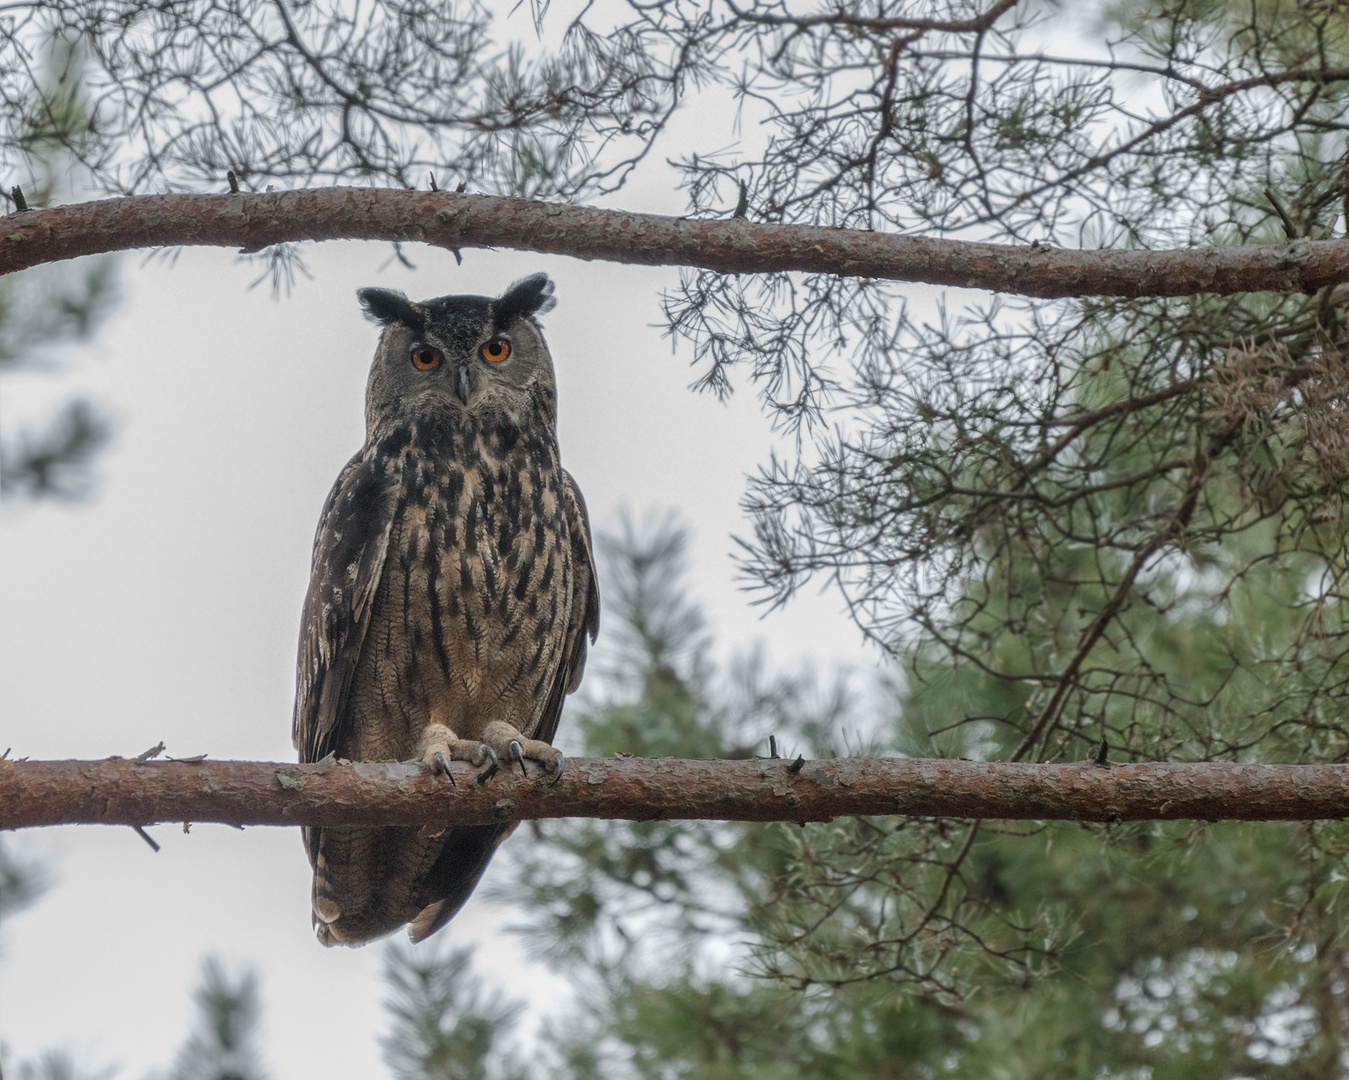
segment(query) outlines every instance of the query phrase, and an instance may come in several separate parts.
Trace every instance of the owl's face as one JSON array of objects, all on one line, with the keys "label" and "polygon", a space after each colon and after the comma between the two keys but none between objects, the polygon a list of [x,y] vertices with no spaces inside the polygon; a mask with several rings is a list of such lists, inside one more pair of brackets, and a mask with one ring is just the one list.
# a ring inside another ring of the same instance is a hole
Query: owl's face
[{"label": "owl's face", "polygon": [[541,273],[514,283],[501,297],[449,296],[413,303],[402,292],[372,288],[357,290],[367,316],[384,327],[369,378],[366,403],[368,427],[372,432],[381,420],[434,416],[470,416],[486,424],[522,427],[541,416],[555,422],[555,381],[551,357],[535,317],[553,306],[551,281]]}]

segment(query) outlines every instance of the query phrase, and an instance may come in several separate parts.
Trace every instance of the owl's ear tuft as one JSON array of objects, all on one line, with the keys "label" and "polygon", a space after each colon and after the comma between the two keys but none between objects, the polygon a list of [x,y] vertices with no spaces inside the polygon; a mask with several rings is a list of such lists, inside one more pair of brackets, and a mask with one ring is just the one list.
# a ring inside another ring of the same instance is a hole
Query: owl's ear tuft
[{"label": "owl's ear tuft", "polygon": [[493,312],[498,326],[502,326],[516,316],[542,314],[552,309],[556,302],[553,296],[554,284],[545,273],[538,273],[514,282],[505,293],[493,303]]},{"label": "owl's ear tuft", "polygon": [[377,324],[387,326],[393,323],[400,323],[417,330],[424,329],[425,314],[411,302],[404,293],[394,290],[378,288],[362,288],[357,291],[357,296],[368,319]]}]

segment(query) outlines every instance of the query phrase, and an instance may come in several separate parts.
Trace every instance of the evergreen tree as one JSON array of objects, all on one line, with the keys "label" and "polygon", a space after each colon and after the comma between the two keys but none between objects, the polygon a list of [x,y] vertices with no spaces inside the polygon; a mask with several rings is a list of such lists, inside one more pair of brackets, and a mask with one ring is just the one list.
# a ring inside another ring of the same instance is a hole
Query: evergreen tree
[{"label": "evergreen tree", "polygon": [[[117,294],[116,258],[96,257],[83,260],[76,266],[44,266],[0,278],[0,377],[25,371],[53,369],[53,353],[65,345],[89,340],[109,313]],[[33,87],[24,108],[10,121],[23,126],[15,134],[23,173],[12,177],[22,198],[34,208],[76,195],[88,175],[79,165],[89,133],[89,108],[81,81],[83,54],[71,38],[59,37],[47,43],[40,81]],[[0,443],[0,495],[75,498],[87,493],[92,482],[92,462],[111,437],[110,421],[89,399],[77,397],[65,403],[46,421]]]},{"label": "evergreen tree", "polygon": [[202,981],[193,996],[198,1010],[196,1026],[182,1046],[168,1075],[171,1080],[262,1080],[267,1074],[262,1065],[258,1043],[261,1012],[257,976],[249,971],[232,979],[218,958],[208,957],[203,964]]},{"label": "evergreen tree", "polygon": [[48,876],[43,866],[34,859],[16,851],[17,845],[7,838],[0,837],[0,929],[16,914],[32,905],[49,886]]},{"label": "evergreen tree", "polygon": [[50,1050],[45,1052],[35,1061],[26,1061],[19,1064],[17,1072],[18,1080],[112,1080],[116,1073],[116,1067],[110,1066],[89,1070],[82,1068],[69,1051],[61,1050]]},{"label": "evergreen tree", "polygon": [[438,950],[435,946],[416,950],[400,945],[389,947],[385,954],[385,977],[392,993],[387,1005],[392,1021],[388,1035],[382,1041],[385,1059],[397,1080],[517,1080],[523,1076],[509,1045],[524,1006],[506,1002],[498,992],[485,989],[482,979],[471,971],[471,949]]}]

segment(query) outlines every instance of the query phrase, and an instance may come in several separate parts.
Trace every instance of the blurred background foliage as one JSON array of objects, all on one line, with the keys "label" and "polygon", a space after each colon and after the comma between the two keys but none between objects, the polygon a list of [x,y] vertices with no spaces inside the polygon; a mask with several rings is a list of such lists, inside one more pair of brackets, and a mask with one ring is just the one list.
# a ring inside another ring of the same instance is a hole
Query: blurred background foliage
[{"label": "blurred background foliage", "polygon": [[[97,256],[0,276],[0,379],[24,372],[55,372],[65,367],[62,354],[70,345],[90,342],[114,306],[118,295],[118,259],[114,256]],[[88,96],[82,85],[82,52],[68,37],[46,41],[24,107],[11,119],[9,133],[24,167],[22,173],[9,172],[11,180],[23,180],[19,190],[30,207],[42,207],[77,198],[88,189],[88,176],[78,166],[78,155],[89,120]],[[78,395],[57,406],[49,416],[14,433],[10,424],[0,440],[0,497],[76,499],[88,495],[94,483],[93,462],[112,437],[112,422],[93,401]]]}]

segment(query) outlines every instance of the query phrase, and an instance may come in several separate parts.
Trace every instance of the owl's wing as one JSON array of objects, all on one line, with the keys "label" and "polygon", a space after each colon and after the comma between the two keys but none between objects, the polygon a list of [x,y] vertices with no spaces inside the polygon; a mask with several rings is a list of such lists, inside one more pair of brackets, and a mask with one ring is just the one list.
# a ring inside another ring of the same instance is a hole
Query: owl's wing
[{"label": "owl's wing", "polygon": [[573,560],[573,600],[564,642],[563,659],[548,698],[535,738],[551,743],[556,731],[565,696],[579,688],[586,661],[588,642],[596,639],[599,627],[599,598],[591,532],[584,498],[572,476],[564,469],[562,473],[562,494],[564,511],[569,529]]},{"label": "owl's wing", "polygon": [[327,498],[315,538],[310,584],[303,610],[297,670],[297,689],[293,721],[293,740],[303,762],[317,762],[336,749],[348,716],[349,691],[358,663],[384,565],[397,499],[397,485],[390,482],[384,460],[367,449],[353,458],[343,470]]}]

